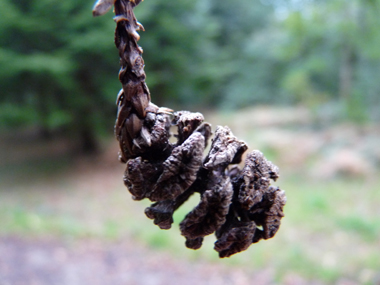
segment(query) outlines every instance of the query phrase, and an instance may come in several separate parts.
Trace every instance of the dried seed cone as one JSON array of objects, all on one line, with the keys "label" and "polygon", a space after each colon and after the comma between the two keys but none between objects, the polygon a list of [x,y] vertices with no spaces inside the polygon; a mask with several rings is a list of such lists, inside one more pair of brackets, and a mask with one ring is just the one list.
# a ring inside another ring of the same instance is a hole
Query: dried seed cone
[{"label": "dried seed cone", "polygon": [[[211,135],[211,125],[205,122],[202,114],[185,111],[175,112],[167,108],[160,108],[153,104],[145,81],[144,62],[141,48],[137,43],[140,37],[137,31],[143,30],[142,24],[138,23],[132,9],[139,4],[142,0],[98,0],[94,7],[93,14],[100,15],[106,13],[114,3],[116,28],[115,33],[115,44],[119,51],[121,66],[119,76],[122,87],[117,97],[118,112],[115,127],[115,135],[120,147],[119,160],[126,164],[124,182],[135,200],[149,199],[154,203],[144,211],[146,216],[162,229],[170,229],[173,222],[173,213],[196,192],[200,194],[200,202],[184,219],[180,224],[181,233],[186,239],[185,245],[192,249],[200,249],[205,236],[215,233],[217,238],[214,249],[218,252],[220,257],[228,257],[246,249],[253,243],[273,237],[279,229],[284,207],[286,202],[285,192],[276,187],[270,186],[270,181],[279,178],[279,169],[266,159],[260,151],[253,151],[247,155],[242,170],[238,165],[248,147],[244,142],[237,139],[228,127],[217,126],[208,155],[202,157]],[[176,143],[170,142],[171,126],[177,126]]]}]

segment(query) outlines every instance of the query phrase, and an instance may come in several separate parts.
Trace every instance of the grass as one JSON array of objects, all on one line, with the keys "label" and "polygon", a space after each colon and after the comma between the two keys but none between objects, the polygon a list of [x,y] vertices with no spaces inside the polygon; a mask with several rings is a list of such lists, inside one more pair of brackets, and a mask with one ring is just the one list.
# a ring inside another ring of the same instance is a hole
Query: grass
[{"label": "grass", "polygon": [[[310,280],[318,280],[330,283],[342,277],[356,279],[362,271],[375,272],[380,268],[380,261],[377,257],[377,252],[380,229],[379,216],[367,209],[376,209],[380,201],[377,192],[380,186],[380,180],[373,182],[372,187],[366,189],[366,193],[358,192],[366,181],[340,179],[320,182],[290,177],[280,181],[279,185],[286,190],[288,201],[285,210],[285,217],[278,233],[275,238],[252,245],[251,249],[220,262],[230,266],[248,266],[256,269],[275,268],[276,281],[280,281],[292,272]],[[199,197],[195,197],[174,215],[175,222],[171,230],[165,231],[161,230],[145,217],[143,211],[148,202],[137,203],[129,200],[127,191],[120,187],[109,189],[107,193],[95,192],[90,196],[90,189],[77,189],[68,181],[60,181],[58,187],[50,192],[35,185],[28,188],[1,189],[0,212],[2,223],[0,235],[11,235],[32,236],[51,235],[64,238],[96,238],[115,240],[128,236],[159,250],[171,251],[175,255],[192,260],[207,260],[212,262],[217,260],[217,255],[212,249],[215,240],[213,236],[207,237],[204,246],[198,251],[187,250],[184,246],[184,239],[180,234],[178,225],[184,216],[197,202]],[[360,211],[364,207],[368,212]]]},{"label": "grass", "polygon": [[[193,261],[217,262],[229,266],[249,268],[251,270],[273,269],[276,280],[280,285],[289,276],[294,274],[310,281],[316,280],[326,283],[335,283],[342,279],[347,279],[362,284],[375,284],[375,277],[379,274],[380,262],[378,255],[380,235],[380,174],[378,170],[371,178],[359,177],[336,176],[326,179],[315,178],[304,172],[286,170],[276,184],[286,191],[288,201],[285,207],[285,215],[280,230],[273,239],[252,245],[247,251],[219,261],[216,253],[213,249],[214,236],[206,237],[203,247],[197,251],[186,249],[178,228],[180,221],[199,202],[199,196],[195,196],[175,213],[173,228],[167,231],[161,230],[145,217],[144,208],[149,205],[149,201],[134,202],[122,184],[123,167],[119,165],[110,167],[105,162],[84,164],[78,169],[78,161],[69,161],[65,158],[61,160],[43,161],[41,164],[10,168],[5,167],[1,168],[0,178],[0,214],[1,220],[0,235],[41,236],[49,235],[59,238],[82,239],[87,237],[109,240],[119,240],[127,237],[138,241],[158,250],[170,251],[173,255]],[[278,148],[269,152],[269,159],[276,161],[279,155]],[[25,176],[25,168],[31,175]]]}]

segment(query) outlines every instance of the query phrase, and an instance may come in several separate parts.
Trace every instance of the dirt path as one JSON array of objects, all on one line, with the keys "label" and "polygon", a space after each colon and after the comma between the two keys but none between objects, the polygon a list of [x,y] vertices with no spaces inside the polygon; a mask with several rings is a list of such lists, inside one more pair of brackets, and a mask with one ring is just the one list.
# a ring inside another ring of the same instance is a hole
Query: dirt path
[{"label": "dirt path", "polygon": [[194,263],[188,263],[174,258],[161,251],[153,251],[138,245],[126,242],[112,243],[93,240],[86,240],[71,242],[64,242],[55,240],[23,239],[12,237],[0,238],[0,285],[45,284],[53,285],[64,284],[77,285],[84,284],[142,284],[146,285],[165,284],[269,284],[273,283],[270,270],[255,273],[226,267],[220,264],[214,264],[198,262]]}]

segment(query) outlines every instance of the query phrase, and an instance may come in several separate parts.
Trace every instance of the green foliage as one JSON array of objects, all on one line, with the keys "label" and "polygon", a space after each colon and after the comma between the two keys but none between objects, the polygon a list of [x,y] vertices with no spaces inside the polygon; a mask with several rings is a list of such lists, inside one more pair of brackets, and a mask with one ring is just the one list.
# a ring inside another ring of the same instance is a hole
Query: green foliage
[{"label": "green foliage", "polygon": [[2,11],[0,29],[0,80],[2,95],[0,99],[0,109],[1,127],[12,127],[24,125],[37,125],[45,132],[50,132],[58,129],[65,130],[71,135],[80,138],[85,130],[92,132],[114,113],[113,101],[115,96],[106,95],[117,93],[117,78],[110,72],[114,70],[114,62],[118,60],[112,43],[113,23],[103,19],[93,19],[91,15],[91,4],[84,1],[63,1],[59,2],[47,0],[31,1],[18,1],[0,0],[0,6]]},{"label": "green foliage", "polygon": [[379,44],[380,36],[378,27],[380,23],[378,15],[380,5],[380,1],[342,0],[332,1],[310,1],[300,10],[290,11],[289,15],[282,21],[285,25],[286,40],[280,57],[287,62],[288,70],[283,75],[282,86],[288,98],[292,98],[294,102],[299,102],[308,104],[311,96],[315,97],[315,103],[320,105],[325,102],[338,101],[344,106],[345,111],[343,115],[347,118],[358,122],[362,122],[375,117],[380,104],[379,86],[373,76],[378,71],[380,60]]},{"label": "green foliage", "polygon": [[[232,2],[225,0],[180,0],[176,1],[150,0],[140,4],[136,9],[136,16],[146,29],[139,42],[144,49],[148,85],[155,103],[181,109],[207,107],[232,109],[259,103],[271,104],[296,103],[315,108],[338,101],[344,111],[342,117],[361,122],[371,119],[379,119],[380,91],[377,75],[380,71],[380,35],[379,0],[366,0],[297,1],[259,1],[241,0]],[[65,1],[39,0],[21,1],[0,0],[0,84],[1,88],[0,107],[0,128],[28,125],[36,125],[46,131],[65,130],[72,135],[87,137],[84,130],[89,130],[93,134],[105,129],[112,130],[115,97],[120,86],[117,80],[118,59],[117,52],[112,42],[114,26],[110,13],[95,19],[91,14],[92,0],[69,0]]]}]

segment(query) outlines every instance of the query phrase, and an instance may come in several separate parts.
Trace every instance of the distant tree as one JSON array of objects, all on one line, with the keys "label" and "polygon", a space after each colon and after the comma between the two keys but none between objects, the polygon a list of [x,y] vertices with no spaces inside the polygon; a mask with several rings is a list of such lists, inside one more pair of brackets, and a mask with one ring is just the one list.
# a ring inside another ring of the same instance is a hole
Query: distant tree
[{"label": "distant tree", "polygon": [[[0,80],[2,95],[0,99],[0,127],[12,127],[26,125],[36,125],[46,137],[54,132],[63,131],[79,141],[83,149],[89,151],[96,148],[96,133],[104,131],[105,121],[108,128],[112,125],[114,113],[114,101],[120,85],[117,81],[118,55],[112,43],[114,24],[110,19],[111,13],[104,17],[92,19],[91,12],[92,2],[81,0],[54,1],[48,0],[22,0],[18,1],[0,0],[1,14],[0,25]],[[157,103],[184,108],[188,106],[219,106],[237,94],[242,102],[252,102],[255,95],[250,86],[260,82],[268,82],[256,76],[269,78],[267,69],[262,73],[263,64],[254,64],[261,56],[250,48],[251,40],[269,21],[266,16],[270,8],[259,3],[253,5],[247,0],[242,0],[232,5],[229,1],[199,0],[183,0],[179,1],[151,0],[136,9],[137,16],[146,28],[139,43],[145,50],[143,55],[146,63],[147,83]],[[241,84],[247,79],[252,84]]]},{"label": "distant tree", "polygon": [[22,0],[18,1],[0,0],[1,15],[0,20],[0,82],[1,86],[0,109],[0,121],[1,127],[12,127],[26,125],[37,125],[45,136],[49,136],[53,132],[58,130],[65,131],[74,139],[78,140],[83,150],[90,152],[97,148],[97,139],[95,133],[102,130],[102,126],[106,120],[111,124],[110,119],[114,113],[113,104],[117,87],[117,80],[114,63],[117,62],[117,55],[112,44],[113,22],[106,19],[93,19],[91,13],[92,3],[84,0],[53,1],[49,0]]},{"label": "distant tree", "polygon": [[275,64],[271,62],[265,63],[270,57],[265,54],[266,48],[261,49],[257,47],[256,39],[262,40],[262,36],[268,31],[273,15],[273,7],[257,1],[242,0],[233,2],[222,0],[186,0],[176,1],[152,0],[140,5],[136,10],[137,17],[143,24],[146,30],[139,42],[145,50],[144,57],[146,64],[147,82],[154,97],[159,99],[158,103],[176,105],[185,108],[190,106],[239,107],[267,98],[264,94],[271,90],[273,80],[271,74],[275,74]]},{"label": "distant tree", "polygon": [[378,28],[380,23],[379,12],[379,0],[335,0],[331,1],[308,1],[301,10],[290,10],[288,15],[283,22],[287,39],[283,46],[282,59],[288,63],[288,67],[282,81],[283,87],[294,100],[312,103],[335,100],[341,102],[346,108],[346,115],[355,120],[363,120],[374,107],[378,109],[380,105],[380,86],[375,78],[380,71],[380,32]]},{"label": "distant tree", "polygon": [[[143,55],[146,64],[147,82],[155,102],[173,108],[238,108],[257,103],[268,104],[290,102],[317,106],[323,102],[337,101],[343,103],[350,118],[364,119],[372,108],[375,115],[380,105],[380,86],[377,78],[380,71],[380,19],[379,15],[380,0],[329,0],[313,1],[263,0],[259,1],[241,0],[232,2],[228,0],[149,0],[136,7],[136,15],[146,29],[142,34],[139,43],[145,51]],[[97,134],[112,129],[115,112],[114,102],[120,85],[117,79],[118,61],[117,51],[112,43],[115,24],[111,21],[112,13],[98,19],[91,16],[92,1],[84,0],[55,1],[51,0],[0,0],[0,128],[12,128],[20,126],[38,126],[45,137],[62,131],[77,141],[83,150],[89,151],[96,150]]]}]

